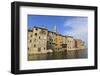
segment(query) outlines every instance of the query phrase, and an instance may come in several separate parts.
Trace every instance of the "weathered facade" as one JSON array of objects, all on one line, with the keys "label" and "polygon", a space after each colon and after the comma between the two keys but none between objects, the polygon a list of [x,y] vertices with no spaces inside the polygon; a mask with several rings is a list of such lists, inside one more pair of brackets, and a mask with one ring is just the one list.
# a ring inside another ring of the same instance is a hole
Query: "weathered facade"
[{"label": "weathered facade", "polygon": [[86,48],[83,41],[79,39],[75,39],[75,45],[76,49],[85,49]]},{"label": "weathered facade", "polygon": [[[46,53],[47,49],[47,36],[48,32],[47,29],[44,28],[34,27],[31,32],[28,32],[28,46],[29,44],[28,48],[29,50],[28,51],[30,52],[27,52],[31,54],[38,53]],[[30,34],[29,35],[29,33],[30,33]]]},{"label": "weathered facade", "polygon": [[56,37],[56,33],[54,32],[48,31],[48,36],[47,43],[47,47],[48,51],[50,49],[53,51],[55,48],[56,40],[55,42]]},{"label": "weathered facade", "polygon": [[58,51],[58,52],[62,51],[66,51],[67,52],[73,50],[71,51],[83,49],[85,48],[84,43],[82,40],[76,39],[75,39],[71,36],[64,36],[58,33],[50,31],[47,31],[49,30],[45,28],[35,27],[31,30],[28,30],[28,53],[31,54],[38,54],[43,53],[54,52]]},{"label": "weathered facade", "polygon": [[61,51],[62,45],[62,36],[60,34],[56,34],[56,43],[55,48],[58,52],[58,50]]},{"label": "weathered facade", "polygon": [[75,41],[73,37],[71,36],[67,36],[66,39],[67,43],[66,41],[67,45],[67,50],[75,50]]}]

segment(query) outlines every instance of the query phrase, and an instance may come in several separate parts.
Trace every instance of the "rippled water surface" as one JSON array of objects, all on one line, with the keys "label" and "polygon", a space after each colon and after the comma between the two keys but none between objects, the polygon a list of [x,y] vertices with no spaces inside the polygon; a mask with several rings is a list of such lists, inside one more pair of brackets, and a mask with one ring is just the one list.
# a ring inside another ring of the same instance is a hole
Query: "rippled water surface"
[{"label": "rippled water surface", "polygon": [[67,50],[66,52],[55,52],[47,54],[48,53],[44,54],[34,54],[28,55],[28,59],[29,61],[38,60],[49,60],[62,59],[74,59],[85,58],[89,57],[87,55],[87,50],[77,50],[71,51]]}]

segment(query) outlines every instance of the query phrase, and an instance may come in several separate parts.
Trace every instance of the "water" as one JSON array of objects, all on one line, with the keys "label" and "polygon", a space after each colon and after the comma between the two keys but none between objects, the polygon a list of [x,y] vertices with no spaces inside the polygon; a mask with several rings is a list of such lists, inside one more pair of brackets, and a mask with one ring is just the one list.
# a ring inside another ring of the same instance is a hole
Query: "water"
[{"label": "water", "polygon": [[67,50],[67,52],[57,52],[46,54],[48,53],[44,54],[34,54],[28,55],[28,59],[29,61],[38,60],[50,60],[63,59],[74,59],[85,58],[89,57],[87,55],[87,50],[75,50],[73,51]]}]

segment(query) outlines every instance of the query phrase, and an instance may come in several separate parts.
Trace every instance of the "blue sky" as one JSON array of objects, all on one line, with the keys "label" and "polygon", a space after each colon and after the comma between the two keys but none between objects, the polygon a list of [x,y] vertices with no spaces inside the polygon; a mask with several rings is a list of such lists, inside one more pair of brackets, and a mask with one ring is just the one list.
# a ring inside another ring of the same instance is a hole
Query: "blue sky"
[{"label": "blue sky", "polygon": [[88,34],[88,17],[78,16],[54,16],[48,15],[50,16],[46,15],[28,15],[28,28],[33,28],[35,26],[41,27],[45,27],[49,30],[52,31],[55,25],[57,28],[57,32],[61,34],[66,35],[74,36],[74,38],[81,39],[87,44]]}]

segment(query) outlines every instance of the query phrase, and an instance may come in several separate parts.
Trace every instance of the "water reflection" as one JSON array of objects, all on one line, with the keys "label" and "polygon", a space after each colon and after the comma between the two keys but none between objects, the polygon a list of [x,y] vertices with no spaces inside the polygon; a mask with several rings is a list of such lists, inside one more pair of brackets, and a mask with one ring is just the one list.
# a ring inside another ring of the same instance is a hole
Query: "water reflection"
[{"label": "water reflection", "polygon": [[45,54],[34,54],[28,55],[28,59],[29,61],[32,60],[49,60],[62,59],[74,59],[83,58],[87,58],[87,50],[76,50],[72,51],[68,50],[65,52],[56,52]]}]

